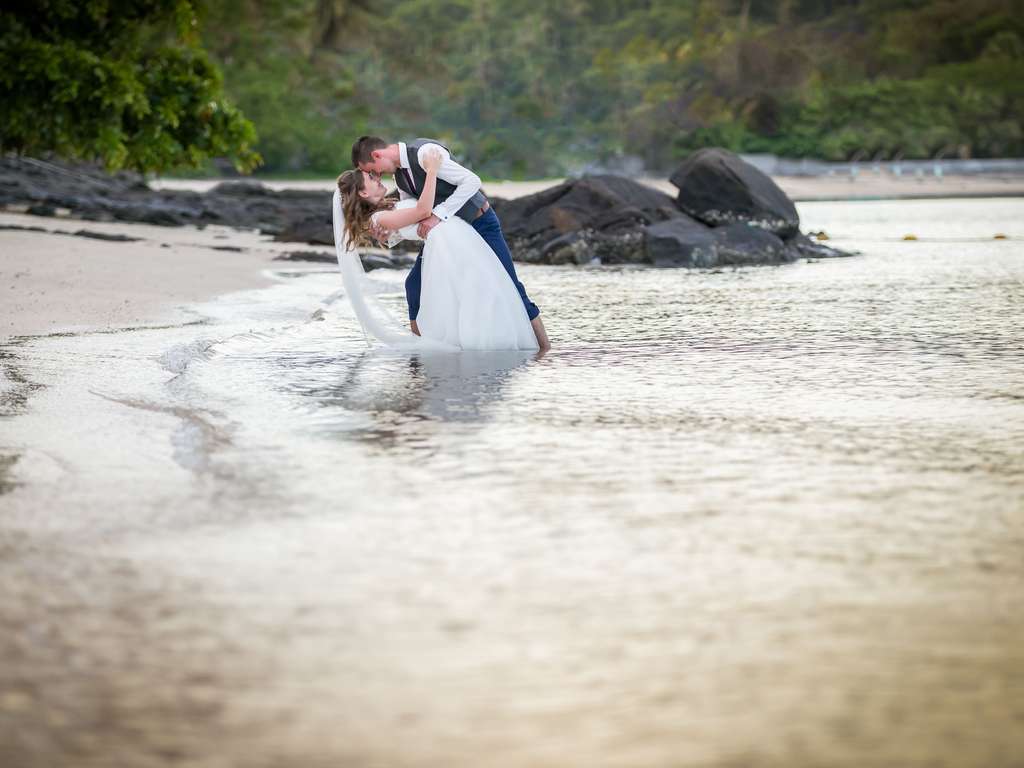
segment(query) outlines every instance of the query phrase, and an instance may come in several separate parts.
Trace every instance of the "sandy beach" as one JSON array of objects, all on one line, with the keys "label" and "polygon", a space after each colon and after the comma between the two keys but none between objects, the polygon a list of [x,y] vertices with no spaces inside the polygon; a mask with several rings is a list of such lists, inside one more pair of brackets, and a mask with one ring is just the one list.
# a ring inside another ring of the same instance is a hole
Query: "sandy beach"
[{"label": "sandy beach", "polygon": [[[271,283],[261,272],[272,265],[272,257],[295,246],[268,243],[256,233],[211,226],[201,231],[193,227],[173,228],[139,224],[86,222],[78,220],[0,213],[0,284],[4,299],[0,304],[0,338],[80,329],[136,326],[180,320],[177,308],[229,291],[262,286]],[[125,242],[102,240],[69,234],[82,231],[138,239]]]}]

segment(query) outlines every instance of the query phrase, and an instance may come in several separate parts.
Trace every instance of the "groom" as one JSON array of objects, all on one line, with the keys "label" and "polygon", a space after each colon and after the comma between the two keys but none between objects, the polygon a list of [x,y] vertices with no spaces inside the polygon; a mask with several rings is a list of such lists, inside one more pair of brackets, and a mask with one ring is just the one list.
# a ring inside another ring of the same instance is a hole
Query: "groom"
[{"label": "groom", "polygon": [[[434,226],[454,216],[464,219],[480,234],[494,252],[520,294],[541,350],[550,349],[550,343],[538,307],[531,301],[518,277],[498,219],[481,189],[481,181],[478,176],[452,159],[449,151],[437,141],[421,138],[408,142],[386,143],[383,139],[372,136],[362,136],[354,143],[352,149],[352,164],[365,173],[393,174],[402,199],[419,197],[427,175],[420,161],[430,149],[437,149],[442,155],[442,163],[437,176],[433,214],[419,223],[418,234],[424,239]],[[405,283],[411,326],[414,333],[419,334],[416,318],[419,310],[421,288],[422,248]]]}]

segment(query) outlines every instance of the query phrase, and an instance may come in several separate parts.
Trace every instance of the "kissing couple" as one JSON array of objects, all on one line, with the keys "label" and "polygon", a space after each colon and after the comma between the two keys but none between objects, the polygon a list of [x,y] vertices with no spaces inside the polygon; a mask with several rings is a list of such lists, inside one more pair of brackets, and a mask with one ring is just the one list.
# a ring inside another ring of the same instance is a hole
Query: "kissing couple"
[{"label": "kissing couple", "polygon": [[[438,141],[421,137],[409,142],[388,143],[375,136],[361,136],[352,146],[353,169],[339,175],[334,200],[334,229],[339,261],[348,297],[368,339],[371,335],[390,346],[415,349],[480,350],[548,349],[550,344],[538,309],[519,280],[497,217],[482,190],[480,177],[451,158],[451,152]],[[384,309],[363,291],[366,279],[356,248],[371,245],[373,240],[391,247],[404,239],[424,242],[405,284],[411,332],[397,326]],[[380,177],[392,174],[400,195],[397,200],[389,195]]]}]

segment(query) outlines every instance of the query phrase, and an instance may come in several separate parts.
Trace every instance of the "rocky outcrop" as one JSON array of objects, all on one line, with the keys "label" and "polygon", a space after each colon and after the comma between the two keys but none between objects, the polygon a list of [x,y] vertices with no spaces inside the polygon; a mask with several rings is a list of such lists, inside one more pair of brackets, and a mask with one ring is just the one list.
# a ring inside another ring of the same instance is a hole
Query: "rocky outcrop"
[{"label": "rocky outcrop", "polygon": [[659,267],[711,267],[718,263],[717,241],[711,228],[687,216],[683,216],[645,228],[646,256],[650,262]]},{"label": "rocky outcrop", "polygon": [[40,161],[32,158],[2,157],[0,161],[0,207],[14,206],[25,207],[28,213],[52,217],[61,210],[76,218],[94,221],[127,221],[169,226],[220,224],[237,228],[258,229],[279,238],[290,236],[305,242],[333,244],[330,192],[289,190],[275,191],[254,180],[223,182],[204,194],[188,191],[151,189],[140,174],[125,172],[109,174],[91,165],[52,160]]},{"label": "rocky outcrop", "polygon": [[740,223],[734,223],[718,228],[711,228],[692,218],[674,220],[646,229],[646,243],[649,260],[657,267],[709,267],[788,263],[800,258],[800,254],[779,238],[769,232]]},{"label": "rocky outcrop", "polygon": [[794,237],[799,231],[799,218],[794,204],[772,179],[734,154],[725,150],[713,148],[699,150],[688,157],[670,177],[669,181],[679,189],[676,202],[680,210],[710,226],[715,227],[739,222],[762,229],[782,238]]},{"label": "rocky outcrop", "polygon": [[790,263],[801,258],[825,258],[849,255],[810,240],[799,232],[799,218],[793,203],[769,177],[726,150],[702,150],[689,157],[670,178],[680,188],[676,199],[626,178],[603,175],[571,180],[549,190],[511,201],[494,201],[510,246],[517,260],[550,264],[647,263],[662,267],[708,267]]},{"label": "rocky outcrop", "polygon": [[492,199],[501,221],[504,234],[516,259],[528,262],[557,264],[568,263],[583,264],[598,260],[602,263],[642,263],[646,261],[643,230],[649,225],[683,217],[670,196],[624,177],[600,175],[575,179],[535,194],[509,201]]},{"label": "rocky outcrop", "polygon": [[[573,179],[535,194],[512,200],[491,198],[516,261],[576,265],[625,263],[697,268],[730,265],[781,264],[803,258],[825,258],[848,255],[801,235],[795,206],[772,180],[734,154],[718,149],[695,152],[670,177],[679,190],[676,198],[622,176],[598,175]],[[24,158],[0,157],[0,204],[45,216],[60,214],[96,221],[135,221],[167,226],[219,224],[239,228],[255,228],[279,241],[333,246],[330,191],[274,190],[252,180],[223,182],[205,193],[151,189],[137,173],[107,174],[91,166]],[[376,267],[405,265],[408,259],[396,251],[417,250],[419,243],[407,243],[395,250],[395,257],[370,259]]]}]

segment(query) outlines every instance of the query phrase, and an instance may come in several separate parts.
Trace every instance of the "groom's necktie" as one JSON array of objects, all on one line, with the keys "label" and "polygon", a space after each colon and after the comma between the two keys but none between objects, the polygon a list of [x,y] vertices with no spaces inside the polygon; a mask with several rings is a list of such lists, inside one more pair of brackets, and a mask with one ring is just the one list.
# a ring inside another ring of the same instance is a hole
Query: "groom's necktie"
[{"label": "groom's necktie", "polygon": [[405,168],[400,169],[405,173],[405,178],[410,190],[410,194],[416,195],[416,188],[413,177],[410,170]]}]

